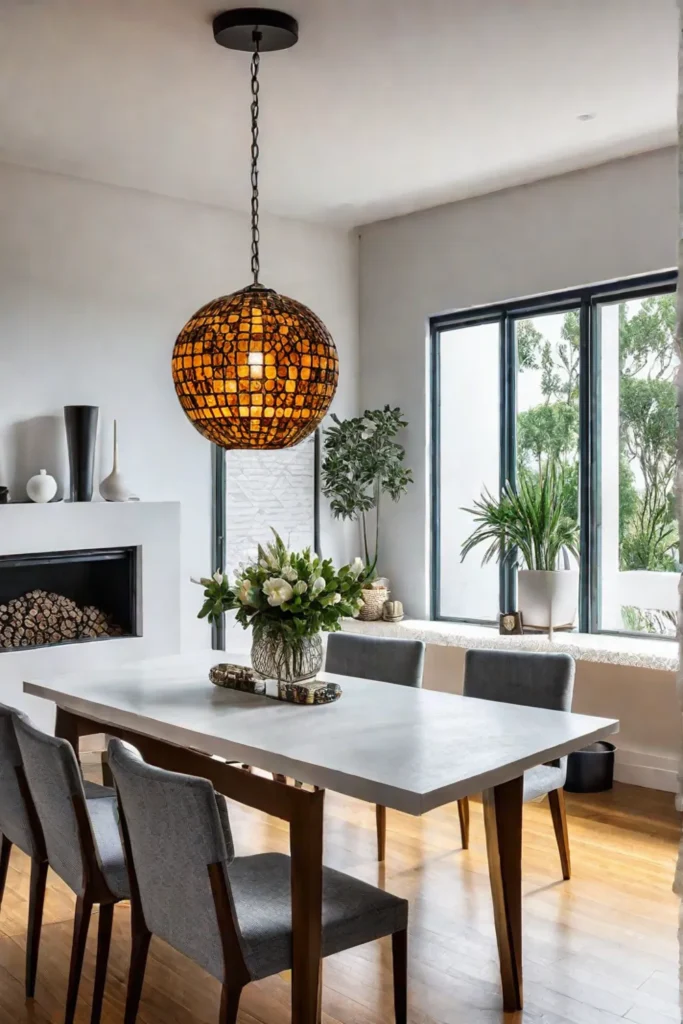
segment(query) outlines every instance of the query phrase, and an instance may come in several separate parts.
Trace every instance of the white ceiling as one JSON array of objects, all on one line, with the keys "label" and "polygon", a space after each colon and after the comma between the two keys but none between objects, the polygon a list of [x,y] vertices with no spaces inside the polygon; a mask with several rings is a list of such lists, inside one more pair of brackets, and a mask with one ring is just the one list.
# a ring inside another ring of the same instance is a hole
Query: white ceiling
[{"label": "white ceiling", "polygon": [[[273,213],[354,225],[673,143],[676,137],[677,17],[675,0],[287,0],[284,8],[300,20],[300,43],[292,50],[264,56],[262,78],[262,204]],[[222,6],[202,0],[0,0],[0,160],[232,208],[246,208],[248,193],[248,54],[228,52],[214,44],[209,21]],[[594,120],[578,121],[581,113],[596,113]]]}]

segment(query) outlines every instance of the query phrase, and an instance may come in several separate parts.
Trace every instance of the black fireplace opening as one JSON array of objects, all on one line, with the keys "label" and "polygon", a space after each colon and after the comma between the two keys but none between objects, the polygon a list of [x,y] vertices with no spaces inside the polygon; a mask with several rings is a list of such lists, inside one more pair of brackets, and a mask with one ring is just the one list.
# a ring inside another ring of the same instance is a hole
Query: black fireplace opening
[{"label": "black fireplace opening", "polygon": [[4,651],[141,635],[139,580],[141,565],[140,548],[136,547],[110,548],[0,556],[0,652]]}]

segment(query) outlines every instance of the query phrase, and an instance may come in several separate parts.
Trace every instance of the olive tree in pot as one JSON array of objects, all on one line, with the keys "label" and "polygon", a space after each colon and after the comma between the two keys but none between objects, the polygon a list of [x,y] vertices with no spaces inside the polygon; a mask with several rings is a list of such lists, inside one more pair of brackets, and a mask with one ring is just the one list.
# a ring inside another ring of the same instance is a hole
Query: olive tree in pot
[{"label": "olive tree in pot", "polygon": [[[396,503],[412,481],[412,472],[404,464],[405,452],[403,446],[395,440],[396,435],[408,425],[401,410],[387,405],[382,409],[365,411],[362,416],[341,421],[332,414],[333,425],[324,431],[322,470],[322,492],[329,500],[334,518],[359,522],[366,570],[366,603],[359,616],[366,619],[381,618],[383,602],[388,598],[387,582],[377,578],[380,534],[380,508],[383,495],[387,495]],[[371,596],[369,590],[380,591]]]},{"label": "olive tree in pot", "polygon": [[567,512],[569,490],[563,469],[547,463],[540,473],[521,472],[517,489],[506,483],[498,499],[485,491],[471,509],[463,509],[472,515],[478,525],[462,546],[462,560],[474,548],[482,544],[489,544],[481,564],[485,564],[493,559],[517,566],[518,606],[525,626],[546,630],[572,627],[577,619],[579,570],[571,567],[570,555],[578,559],[579,526],[575,516]]}]

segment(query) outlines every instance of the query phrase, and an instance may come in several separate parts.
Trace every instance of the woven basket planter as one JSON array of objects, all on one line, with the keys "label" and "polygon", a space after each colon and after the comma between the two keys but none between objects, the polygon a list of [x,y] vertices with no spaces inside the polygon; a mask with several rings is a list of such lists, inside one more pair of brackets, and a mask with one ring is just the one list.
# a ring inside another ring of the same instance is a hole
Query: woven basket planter
[{"label": "woven basket planter", "polygon": [[358,618],[365,621],[374,621],[382,619],[383,607],[387,600],[389,595],[389,590],[385,588],[376,588],[374,589],[366,589],[362,591],[363,604],[360,609],[358,614]]}]

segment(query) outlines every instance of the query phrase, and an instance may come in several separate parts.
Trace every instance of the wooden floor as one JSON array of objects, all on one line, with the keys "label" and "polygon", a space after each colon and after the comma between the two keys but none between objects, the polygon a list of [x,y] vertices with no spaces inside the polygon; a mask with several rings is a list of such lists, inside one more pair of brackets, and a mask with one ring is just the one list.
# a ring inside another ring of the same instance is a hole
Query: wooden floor
[{"label": "wooden floor", "polygon": [[[455,804],[419,819],[388,811],[388,857],[385,871],[375,864],[374,807],[328,794],[325,862],[411,899],[410,946],[410,1024],[669,1024],[680,1019],[677,1003],[677,902],[671,892],[679,827],[671,795],[619,785],[611,794],[568,799],[574,877],[563,884],[547,804],[525,807],[524,883],[525,941],[525,1012],[506,1015],[501,1012],[496,953],[480,803],[472,803],[471,850],[461,851]],[[62,1021],[74,900],[58,879],[50,875],[35,1004],[26,1004],[22,995],[28,876],[26,858],[14,851],[0,921],[0,1024],[43,1024]],[[325,961],[324,1024],[391,1024],[390,944],[381,941]],[[162,943],[154,939],[139,1018],[140,1024],[216,1024],[219,984]],[[249,986],[243,996],[240,1024],[282,1024],[289,1021],[289,980],[284,975]],[[127,968],[129,912],[126,904],[117,908],[103,1023],[122,1023]],[[234,806],[231,815],[239,853],[287,849],[286,829],[264,815]],[[92,926],[77,1022],[87,1024],[93,976],[96,927]]]}]

